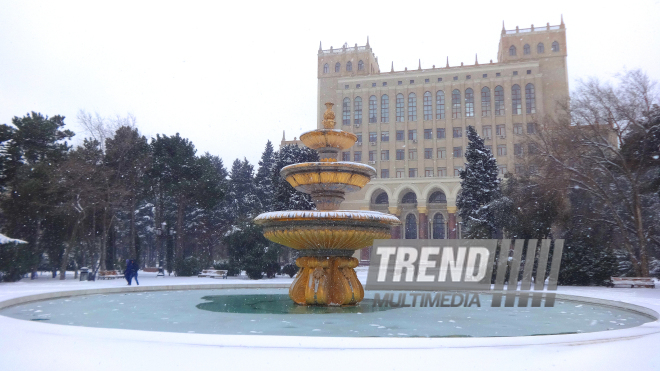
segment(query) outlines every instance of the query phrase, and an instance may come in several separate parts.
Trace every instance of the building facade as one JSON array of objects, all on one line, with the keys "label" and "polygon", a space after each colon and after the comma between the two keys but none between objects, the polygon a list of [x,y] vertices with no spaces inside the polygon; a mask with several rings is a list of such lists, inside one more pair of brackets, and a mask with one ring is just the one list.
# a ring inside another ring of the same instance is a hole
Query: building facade
[{"label": "building facade", "polygon": [[[403,226],[392,229],[392,238],[431,239],[460,238],[460,223],[456,217],[456,198],[461,185],[457,174],[464,165],[464,152],[467,145],[466,126],[474,126],[495,155],[501,174],[524,171],[524,156],[527,150],[522,142],[524,135],[535,134],[539,120],[554,113],[557,102],[568,98],[566,29],[562,19],[561,25],[509,30],[502,28],[497,62],[467,65],[424,68],[420,65],[414,70],[382,72],[368,40],[366,45],[324,50],[320,47],[318,53],[318,112],[317,125],[320,129],[325,102],[334,102],[338,126],[357,135],[359,140],[350,150],[342,153],[342,160],[366,163],[377,169],[377,177],[358,193],[347,194],[342,209],[374,210],[394,214],[400,218]],[[364,251],[362,258],[368,260],[368,251]]]}]

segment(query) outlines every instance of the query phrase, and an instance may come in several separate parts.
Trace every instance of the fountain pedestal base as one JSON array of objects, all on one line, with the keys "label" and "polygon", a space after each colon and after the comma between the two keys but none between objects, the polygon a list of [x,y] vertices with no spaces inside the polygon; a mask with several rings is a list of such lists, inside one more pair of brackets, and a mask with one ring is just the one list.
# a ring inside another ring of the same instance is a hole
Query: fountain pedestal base
[{"label": "fountain pedestal base", "polygon": [[351,257],[325,256],[323,257],[301,257],[296,260],[296,265],[301,268],[294,280],[289,290],[289,295],[294,302],[301,305],[354,305],[360,302],[364,296],[364,290],[356,275],[354,269],[358,264],[358,259]]}]

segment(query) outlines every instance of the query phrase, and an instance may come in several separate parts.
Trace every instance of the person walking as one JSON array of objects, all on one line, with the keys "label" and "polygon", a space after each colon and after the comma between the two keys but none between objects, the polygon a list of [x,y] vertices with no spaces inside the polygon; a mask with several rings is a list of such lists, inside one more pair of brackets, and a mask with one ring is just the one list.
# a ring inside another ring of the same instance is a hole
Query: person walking
[{"label": "person walking", "polygon": [[131,278],[132,272],[131,261],[132,260],[128,259],[126,261],[126,266],[124,274],[125,278],[127,282],[127,285],[131,285]]},{"label": "person walking", "polygon": [[139,268],[137,263],[133,259],[130,261],[131,265],[131,278],[135,278],[135,281],[137,285],[139,285],[138,278],[138,272]]}]

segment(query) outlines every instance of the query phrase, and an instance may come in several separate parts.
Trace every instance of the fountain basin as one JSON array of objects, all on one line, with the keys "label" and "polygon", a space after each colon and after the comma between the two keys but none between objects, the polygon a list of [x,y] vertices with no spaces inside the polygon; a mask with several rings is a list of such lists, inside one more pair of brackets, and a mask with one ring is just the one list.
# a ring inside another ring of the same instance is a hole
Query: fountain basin
[{"label": "fountain basin", "polygon": [[[385,338],[457,338],[531,336],[564,334],[561,341],[573,334],[629,329],[657,320],[657,314],[647,314],[645,308],[618,302],[559,294],[554,308],[490,308],[490,294],[481,294],[481,307],[415,307],[381,308],[372,306],[375,292],[367,291],[363,303],[352,308],[302,307],[291,303],[286,294],[286,289],[263,288],[219,289],[208,288],[171,290],[174,287],[136,287],[123,289],[121,293],[110,293],[108,289],[100,289],[96,295],[77,295],[71,292],[60,295],[53,293],[39,301],[29,301],[0,310],[0,315],[45,324],[168,332],[237,335],[253,335]],[[394,347],[406,347],[407,343],[397,342]],[[609,337],[616,337],[620,331],[613,331]],[[157,336],[162,341],[163,333]]]},{"label": "fountain basin", "polygon": [[372,245],[374,239],[390,239],[390,226],[401,224],[395,216],[371,211],[280,211],[261,214],[255,220],[256,224],[263,226],[265,237],[274,242],[299,250],[337,250],[352,251],[364,248]]}]

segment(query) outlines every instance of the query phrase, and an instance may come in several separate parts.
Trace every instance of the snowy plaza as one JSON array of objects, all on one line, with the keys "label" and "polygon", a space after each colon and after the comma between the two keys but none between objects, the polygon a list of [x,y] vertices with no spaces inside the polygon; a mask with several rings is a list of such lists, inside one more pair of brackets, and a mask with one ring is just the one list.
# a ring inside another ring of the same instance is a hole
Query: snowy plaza
[{"label": "snowy plaza", "polygon": [[[656,349],[660,341],[660,324],[656,320],[631,328],[606,330],[592,333],[538,336],[451,338],[353,337],[296,336],[269,336],[247,331],[245,335],[220,335],[132,330],[52,324],[42,320],[33,321],[10,318],[3,315],[0,319],[3,355],[0,368],[4,370],[34,370],[55,367],[74,367],[80,365],[97,370],[114,370],[128,363],[132,367],[165,370],[224,368],[262,369],[266,367],[278,368],[289,363],[314,364],[320,369],[333,369],[344,362],[358,368],[399,369],[418,369],[442,366],[453,369],[570,370],[634,369],[641,370],[657,370],[660,359]],[[174,290],[183,287],[216,287],[253,288],[254,292],[289,287],[291,279],[278,277],[273,279],[249,280],[244,276],[224,280],[192,277],[156,277],[154,273],[141,273],[140,286],[127,287],[125,280],[77,281],[69,274],[69,279],[62,281],[44,275],[35,280],[0,284],[0,301],[5,302],[27,296],[42,295],[42,300],[30,303],[29,308],[48,314],[48,296],[64,291],[108,289],[116,293],[146,293],[151,288]],[[660,290],[594,287],[560,287],[557,293],[628,303],[660,312]],[[360,314],[362,323],[378,324],[378,312]],[[366,268],[357,268],[358,276],[363,282],[366,278]],[[45,318],[33,312],[30,319]]]}]

